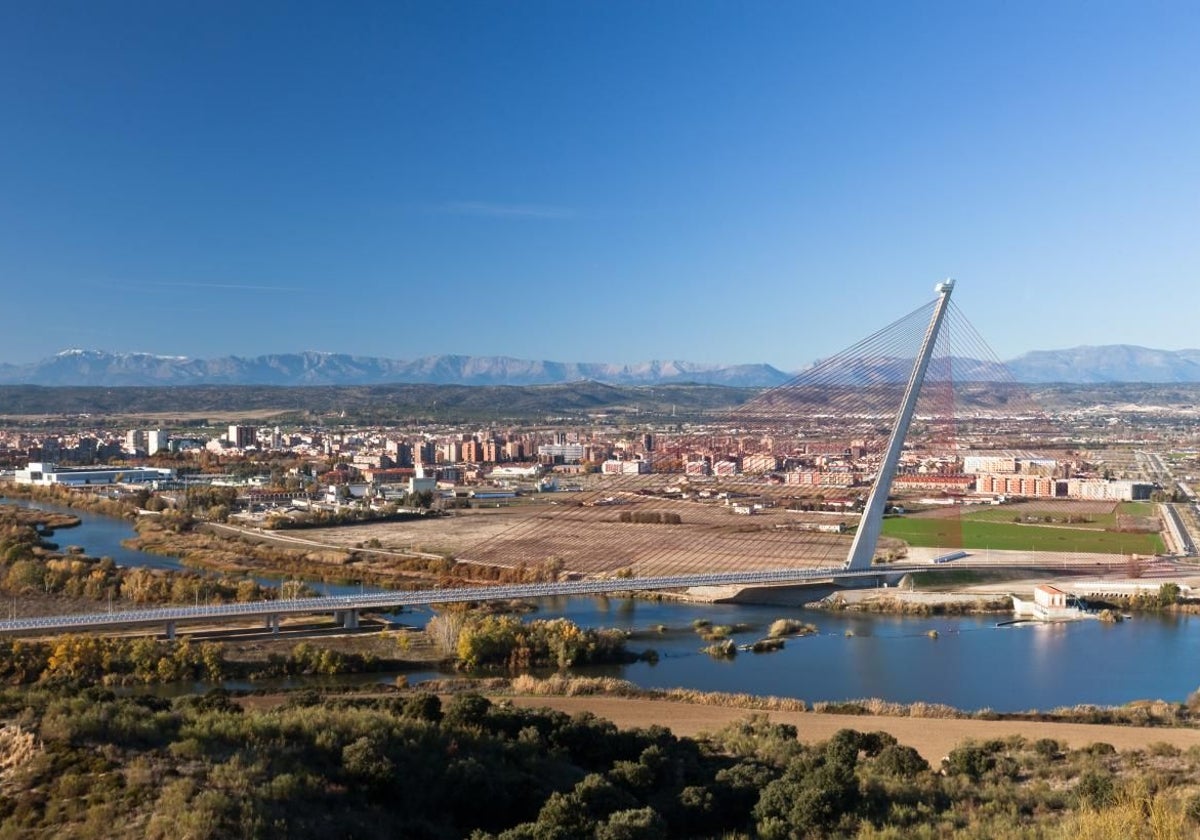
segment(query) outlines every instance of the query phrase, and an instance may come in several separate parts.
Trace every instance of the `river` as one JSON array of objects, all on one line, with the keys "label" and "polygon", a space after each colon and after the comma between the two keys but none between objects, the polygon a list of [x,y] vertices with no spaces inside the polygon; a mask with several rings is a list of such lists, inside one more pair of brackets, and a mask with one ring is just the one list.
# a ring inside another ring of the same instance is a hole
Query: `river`
[{"label": "river", "polygon": [[[989,708],[1005,712],[1085,704],[1115,705],[1146,697],[1180,702],[1200,686],[1200,616],[1143,614],[1117,625],[1088,620],[1066,624],[998,627],[996,617],[918,618],[852,614],[747,605],[699,604],[624,598],[573,597],[542,600],[535,617],[567,617],[584,627],[616,627],[637,632],[629,647],[635,651],[652,648],[659,652],[658,662],[577,669],[578,674],[615,676],[645,687],[772,694],[814,701],[875,697],[898,702],[934,702],[966,709]],[[72,513],[84,520],[78,528],[58,530],[53,539],[61,545],[82,545],[90,555],[109,555],[121,565],[180,569],[178,561],[126,549],[119,542],[133,534],[128,522],[72,509],[15,500],[4,501]],[[784,650],[767,654],[740,653],[734,660],[716,660],[698,651],[706,644],[692,629],[693,620],[704,619],[716,624],[747,624],[752,628],[733,637],[740,643],[762,638],[772,620],[790,616],[817,625],[818,635],[787,640]],[[423,624],[432,612],[422,609],[396,617],[406,623]],[[409,673],[410,680],[431,677],[432,672]],[[329,591],[357,591],[357,587],[328,587]],[[390,681],[393,675],[355,678]],[[324,592],[326,585],[316,581],[314,589]]]},{"label": "river", "polygon": [[[118,565],[128,567],[143,567],[174,571],[205,572],[184,565],[176,558],[151,554],[125,547],[122,542],[137,535],[132,526],[127,520],[37,500],[2,497],[0,503],[26,508],[66,514],[78,517],[81,521],[79,526],[57,529],[48,539],[64,551],[71,546],[81,546],[90,557],[111,557]],[[317,594],[328,595],[355,594],[365,590],[360,585],[336,584],[319,581],[305,581]],[[254,577],[261,585],[278,586],[282,578]],[[365,591],[382,591],[369,588]]]}]

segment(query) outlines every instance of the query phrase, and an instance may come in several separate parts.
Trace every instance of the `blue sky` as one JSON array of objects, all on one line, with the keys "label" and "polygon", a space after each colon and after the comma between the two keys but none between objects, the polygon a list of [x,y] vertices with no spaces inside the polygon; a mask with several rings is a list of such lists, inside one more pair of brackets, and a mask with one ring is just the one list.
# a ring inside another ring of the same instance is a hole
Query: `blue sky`
[{"label": "blue sky", "polygon": [[68,347],[204,356],[312,349],[406,358],[442,352],[614,363],[671,357],[702,362],[767,362],[791,370],[834,352],[931,299],[937,279],[957,277],[956,302],[1003,359],[1033,349],[1122,342],[1176,349],[1200,344],[1200,3],[432,2],[15,2],[0,1],[0,361],[29,361]]}]

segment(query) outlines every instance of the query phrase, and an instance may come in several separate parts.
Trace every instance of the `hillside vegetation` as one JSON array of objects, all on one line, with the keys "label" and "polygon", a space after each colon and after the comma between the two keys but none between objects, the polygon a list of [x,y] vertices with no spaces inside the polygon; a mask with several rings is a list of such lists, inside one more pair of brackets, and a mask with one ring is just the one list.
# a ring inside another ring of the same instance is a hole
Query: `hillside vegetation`
[{"label": "hillside vegetation", "polygon": [[956,838],[1108,840],[1192,837],[1200,807],[1195,788],[1200,756],[1165,746],[1121,754],[1105,743],[1074,751],[1053,740],[1008,739],[962,743],[936,767],[886,733],[841,730],[823,744],[801,744],[795,727],[752,715],[703,738],[679,738],[660,726],[622,731],[593,715],[517,708],[470,692],[444,699],[423,692],[398,692],[383,696],[322,696],[310,690],[292,694],[283,702],[243,705],[221,691],[169,701],[151,696],[117,696],[105,689],[55,682],[39,688],[0,691],[0,787],[0,836],[216,838],[243,837],[471,838],[478,840],[717,838]]}]

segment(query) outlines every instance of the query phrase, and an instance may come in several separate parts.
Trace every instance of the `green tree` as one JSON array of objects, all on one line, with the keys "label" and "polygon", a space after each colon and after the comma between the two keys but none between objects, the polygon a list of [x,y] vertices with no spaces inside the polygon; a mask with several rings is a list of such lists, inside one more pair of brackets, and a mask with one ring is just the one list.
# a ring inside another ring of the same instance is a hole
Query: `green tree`
[{"label": "green tree", "polygon": [[759,834],[766,840],[802,840],[811,836],[822,836],[830,832],[844,816],[852,813],[861,801],[861,792],[855,771],[857,760],[857,745],[844,738],[834,738],[821,754],[801,756],[790,761],[782,776],[767,785],[753,811]]},{"label": "green tree", "polygon": [[1181,592],[1180,586],[1172,582],[1166,582],[1160,585],[1157,596],[1157,605],[1161,608],[1174,605],[1179,599]]},{"label": "green tree", "polygon": [[661,840],[668,836],[666,823],[656,811],[649,807],[622,810],[612,813],[607,820],[596,827],[595,834],[596,840]]},{"label": "green tree", "polygon": [[447,705],[444,715],[444,723],[449,726],[477,726],[482,724],[487,717],[492,705],[490,700],[474,691],[454,696]]}]

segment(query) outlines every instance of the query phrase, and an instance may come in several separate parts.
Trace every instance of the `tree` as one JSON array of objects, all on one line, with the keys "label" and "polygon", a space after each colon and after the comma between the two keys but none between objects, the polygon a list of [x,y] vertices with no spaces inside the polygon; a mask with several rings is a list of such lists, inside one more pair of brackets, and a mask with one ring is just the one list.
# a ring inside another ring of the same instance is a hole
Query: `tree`
[{"label": "tree", "polygon": [[434,615],[426,625],[425,630],[428,637],[438,652],[444,656],[457,656],[459,640],[466,620],[464,613],[458,610],[448,610]]},{"label": "tree", "polygon": [[44,565],[34,560],[19,560],[10,567],[6,579],[6,587],[10,592],[21,593],[41,590],[45,584],[46,572]]},{"label": "tree", "polygon": [[402,716],[409,718],[431,722],[439,722],[442,718],[442,704],[438,695],[423,691],[406,698],[401,709]]},{"label": "tree", "polygon": [[359,738],[342,749],[342,769],[351,777],[364,783],[369,787],[377,790],[385,788],[391,781],[395,768],[393,763],[386,754],[386,742],[377,734],[373,733]]},{"label": "tree", "polygon": [[474,691],[454,696],[447,705],[444,716],[445,724],[451,726],[476,726],[482,724],[487,717],[492,705],[490,700]]},{"label": "tree", "polygon": [[1161,608],[1167,607],[1176,604],[1181,594],[1181,590],[1178,584],[1171,582],[1166,582],[1160,585],[1157,597],[1157,605]]},{"label": "tree", "polygon": [[766,840],[800,840],[812,836],[823,836],[836,826],[843,816],[854,811],[861,801],[861,792],[855,771],[858,748],[847,739],[834,737],[827,745],[823,754],[801,756],[789,762],[783,776],[767,784],[753,810],[759,834]]},{"label": "tree", "polygon": [[650,807],[623,810],[612,813],[608,820],[598,826],[595,831],[596,840],[659,840],[668,836],[666,823],[660,815]]},{"label": "tree", "polygon": [[894,744],[883,748],[875,759],[873,766],[880,772],[896,778],[910,778],[922,772],[929,770],[929,764],[916,750],[909,746]]}]

